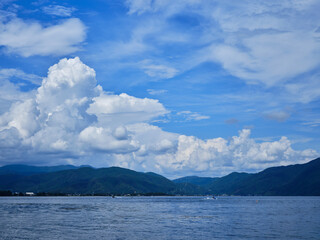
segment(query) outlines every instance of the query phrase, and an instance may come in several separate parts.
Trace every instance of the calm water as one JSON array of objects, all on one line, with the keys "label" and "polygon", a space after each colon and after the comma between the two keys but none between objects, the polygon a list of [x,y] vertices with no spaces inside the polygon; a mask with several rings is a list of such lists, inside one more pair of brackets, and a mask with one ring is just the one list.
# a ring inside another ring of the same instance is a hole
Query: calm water
[{"label": "calm water", "polygon": [[320,197],[221,197],[216,200],[199,197],[125,197],[118,198],[101,197],[0,197],[0,239],[86,239],[201,239],[320,239]]}]

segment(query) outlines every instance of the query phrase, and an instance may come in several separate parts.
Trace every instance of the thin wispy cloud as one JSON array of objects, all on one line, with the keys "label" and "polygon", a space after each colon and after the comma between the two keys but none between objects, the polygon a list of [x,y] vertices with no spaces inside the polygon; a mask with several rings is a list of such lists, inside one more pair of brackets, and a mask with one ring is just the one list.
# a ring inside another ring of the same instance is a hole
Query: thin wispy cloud
[{"label": "thin wispy cloud", "polygon": [[21,80],[24,80],[36,85],[40,85],[43,78],[34,74],[30,74],[26,73],[19,69],[11,68],[3,68],[5,69],[0,69],[0,79],[7,79],[7,80],[13,77],[17,78]]},{"label": "thin wispy cloud", "polygon": [[201,114],[194,112],[193,112],[186,110],[187,111],[182,111],[177,113],[178,116],[182,116],[185,120],[190,121],[194,120],[197,121],[201,120],[208,119],[211,117],[209,116],[201,115]]},{"label": "thin wispy cloud", "polygon": [[151,95],[161,95],[167,93],[168,91],[164,89],[147,89],[147,92]]},{"label": "thin wispy cloud", "polygon": [[141,62],[141,67],[142,69],[148,76],[158,78],[166,79],[174,77],[178,72],[178,70],[172,67],[167,66],[163,65],[159,65],[150,63],[150,61],[145,61]]},{"label": "thin wispy cloud", "polygon": [[44,27],[37,21],[27,22],[19,18],[13,18],[5,22],[0,22],[0,46],[4,47],[6,52],[18,54],[24,57],[28,57],[36,55],[44,56],[51,55],[58,56],[72,53],[80,50],[80,45],[84,40],[86,36],[86,28],[80,19],[74,18],[68,19],[58,24],[46,27]]},{"label": "thin wispy cloud", "polygon": [[278,111],[273,111],[264,113],[264,117],[268,119],[273,120],[280,122],[284,122],[285,121],[290,117],[290,113],[286,111],[282,110]]},{"label": "thin wispy cloud", "polygon": [[232,124],[236,124],[240,121],[239,120],[234,118],[231,118],[224,121],[226,122],[224,123],[232,125]]},{"label": "thin wispy cloud", "polygon": [[[210,47],[197,48],[192,56],[186,56],[185,59],[192,57],[197,60],[199,64],[206,61],[212,61],[218,63],[231,74],[242,79],[249,84],[262,84],[266,87],[280,87],[289,84],[289,80],[314,69],[318,66],[320,61],[319,56],[320,47],[317,30],[318,26],[316,21],[310,23],[309,18],[319,19],[314,10],[318,3],[314,1],[308,1],[303,4],[271,1],[267,3],[245,1],[234,3],[228,3],[204,1],[178,1],[173,4],[165,1],[134,1],[127,1],[130,14],[146,15],[151,13],[155,13],[154,17],[160,19],[164,22],[172,21],[175,16],[183,13],[190,18],[195,20],[200,17],[204,19],[209,23],[214,22],[219,23],[197,28],[198,42],[192,39],[188,42],[189,46],[194,46],[201,41]],[[279,14],[285,9],[291,12],[286,16]],[[304,78],[296,78],[296,82],[303,82]],[[170,31],[166,31],[158,36],[165,35]],[[194,6],[194,10],[190,10],[190,6]],[[285,93],[290,94],[293,90]]]},{"label": "thin wispy cloud", "polygon": [[76,8],[71,7],[67,7],[59,5],[50,5],[42,8],[43,11],[47,14],[56,16],[65,17],[70,17],[75,10],[76,12]]}]

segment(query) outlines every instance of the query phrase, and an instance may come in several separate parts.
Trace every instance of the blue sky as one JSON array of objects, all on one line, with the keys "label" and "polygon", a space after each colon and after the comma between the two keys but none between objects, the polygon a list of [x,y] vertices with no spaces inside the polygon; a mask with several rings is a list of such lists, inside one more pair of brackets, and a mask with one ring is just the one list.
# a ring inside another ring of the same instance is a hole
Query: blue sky
[{"label": "blue sky", "polygon": [[171,177],[187,175],[220,176],[233,171],[246,171],[255,172],[271,166],[302,163],[319,156],[320,104],[320,48],[319,1],[314,0],[268,1],[209,1],[201,0],[169,1],[165,0],[91,1],[5,1],[0,2],[0,164],[23,163],[38,165],[53,165],[70,163],[75,165],[88,164],[99,167],[116,165],[142,171],[152,171]]}]

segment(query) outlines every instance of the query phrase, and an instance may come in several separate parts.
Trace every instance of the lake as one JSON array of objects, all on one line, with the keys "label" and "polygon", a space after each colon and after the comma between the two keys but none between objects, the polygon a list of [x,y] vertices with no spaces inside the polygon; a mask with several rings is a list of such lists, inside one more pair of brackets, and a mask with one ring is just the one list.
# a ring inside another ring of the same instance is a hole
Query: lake
[{"label": "lake", "polygon": [[208,197],[118,197],[114,198],[108,197],[0,197],[0,239],[51,239],[120,239],[197,239],[320,239],[320,197],[219,197],[215,200]]}]

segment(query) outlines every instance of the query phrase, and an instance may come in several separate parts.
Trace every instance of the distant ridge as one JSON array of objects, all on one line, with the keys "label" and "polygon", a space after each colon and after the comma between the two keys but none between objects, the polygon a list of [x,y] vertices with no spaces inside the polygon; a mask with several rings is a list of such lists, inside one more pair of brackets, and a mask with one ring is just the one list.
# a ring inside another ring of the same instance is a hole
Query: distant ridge
[{"label": "distant ridge", "polygon": [[2,167],[0,167],[0,175],[9,174],[29,175],[32,175],[40,173],[44,173],[55,172],[65,170],[75,169],[80,168],[72,165],[47,166],[43,166],[39,167],[38,166],[34,166],[19,164],[15,164],[11,165],[7,165]]},{"label": "distant ridge", "polygon": [[316,159],[304,164],[300,164],[268,168],[258,173],[252,174],[235,172],[220,178],[213,178],[210,180],[204,177],[204,182],[208,183],[204,185],[201,181],[202,177],[192,178],[182,178],[174,180],[174,182],[182,183],[184,179],[188,180],[185,182],[199,186],[206,189],[206,192],[212,194],[243,195],[279,195],[286,196],[284,195],[320,196],[320,158]]},{"label": "distant ridge", "polygon": [[214,182],[220,178],[203,177],[193,176],[186,176],[188,177],[183,177],[178,179],[172,180],[176,183],[188,183],[200,186],[206,186],[213,183]]},{"label": "distant ridge", "polygon": [[305,164],[298,164],[294,165],[268,168],[256,174],[240,173],[235,172],[223,177],[219,178],[202,177],[192,176],[176,179],[172,181],[162,176],[152,172],[146,173],[137,172],[132,170],[117,167],[103,168],[96,169],[91,167],[77,167],[69,165],[50,167],[38,167],[23,165],[11,165],[0,167],[0,190],[4,191],[21,192],[31,191],[37,193],[41,192],[50,193],[79,194],[157,194],[202,195],[206,194],[221,195],[225,194],[230,195],[251,195],[312,196],[320,196],[320,157]]}]

